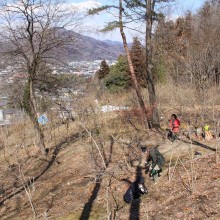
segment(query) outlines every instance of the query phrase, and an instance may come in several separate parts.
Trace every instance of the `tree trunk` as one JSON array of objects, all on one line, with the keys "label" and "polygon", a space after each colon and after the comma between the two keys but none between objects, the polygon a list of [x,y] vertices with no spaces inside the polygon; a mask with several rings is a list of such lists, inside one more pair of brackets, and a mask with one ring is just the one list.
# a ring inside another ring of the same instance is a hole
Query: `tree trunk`
[{"label": "tree trunk", "polygon": [[159,116],[158,112],[157,107],[156,95],[154,82],[153,78],[152,67],[153,67],[152,60],[152,50],[153,52],[152,43],[152,38],[151,40],[152,34],[152,13],[154,10],[154,0],[146,0],[146,10],[147,14],[146,31],[146,57],[147,79],[148,90],[149,96],[149,100],[151,112],[151,119],[152,127],[156,128],[160,128],[160,123]]},{"label": "tree trunk", "polygon": [[29,80],[30,96],[29,100],[30,106],[30,111],[31,111],[29,115],[32,122],[34,126],[35,132],[36,130],[38,146],[40,148],[41,152],[44,156],[46,156],[46,152],[45,145],[44,135],[42,130],[38,122],[38,118],[36,106],[36,102],[34,92],[33,84],[32,80]]},{"label": "tree trunk", "polygon": [[148,120],[148,116],[147,111],[145,107],[143,99],[137,79],[135,74],[134,67],[132,63],[131,55],[128,47],[126,37],[123,29],[122,16],[123,7],[122,6],[122,0],[119,0],[119,4],[120,8],[119,12],[119,16],[120,32],[122,37],[123,43],[127,58],[130,71],[131,75],[131,79],[135,89],[137,96],[138,100],[142,113],[144,117],[145,122],[145,126],[148,128],[151,128],[150,124]]}]

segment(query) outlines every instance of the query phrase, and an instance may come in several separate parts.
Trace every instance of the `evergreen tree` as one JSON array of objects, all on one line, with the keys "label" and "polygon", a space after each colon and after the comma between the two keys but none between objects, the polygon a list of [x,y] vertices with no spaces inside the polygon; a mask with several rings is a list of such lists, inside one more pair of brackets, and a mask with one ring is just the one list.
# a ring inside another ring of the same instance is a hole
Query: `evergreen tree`
[{"label": "evergreen tree", "polygon": [[135,75],[136,75],[139,85],[143,86],[141,87],[145,87],[147,86],[146,77],[145,79],[146,73],[146,65],[145,58],[144,49],[137,37],[136,36],[133,40],[133,42],[131,50],[131,54],[132,62],[134,66]]},{"label": "evergreen tree", "polygon": [[131,85],[131,81],[129,68],[126,56],[122,55],[118,57],[117,63],[110,68],[110,73],[105,79],[105,86],[112,92],[116,92],[121,90],[128,89]]},{"label": "evergreen tree", "polygon": [[106,61],[104,60],[103,60],[100,65],[100,69],[97,71],[97,75],[99,80],[104,78],[109,74],[110,70],[110,69]]},{"label": "evergreen tree", "polygon": [[[145,118],[147,118],[148,126],[150,128],[160,128],[160,121],[157,106],[157,101],[156,96],[155,85],[152,68],[153,68],[153,57],[154,53],[153,46],[153,25],[154,21],[159,21],[163,17],[164,17],[158,9],[158,5],[167,3],[171,0],[129,0],[125,1],[119,0],[119,5],[106,5],[89,10],[88,14],[93,15],[103,11],[108,11],[118,9],[119,13],[118,19],[108,23],[106,27],[101,30],[104,32],[111,31],[119,27],[122,38],[124,47],[127,57],[129,65],[131,76],[135,89],[137,96],[138,101],[140,105]],[[145,52],[146,74],[146,78],[149,98],[149,102],[151,111],[150,117],[146,116],[148,115],[144,105],[143,97],[142,97],[136,77],[130,53],[127,43],[126,36],[124,32],[124,27],[129,26],[129,22],[137,21],[144,22],[146,27],[145,32]]]}]

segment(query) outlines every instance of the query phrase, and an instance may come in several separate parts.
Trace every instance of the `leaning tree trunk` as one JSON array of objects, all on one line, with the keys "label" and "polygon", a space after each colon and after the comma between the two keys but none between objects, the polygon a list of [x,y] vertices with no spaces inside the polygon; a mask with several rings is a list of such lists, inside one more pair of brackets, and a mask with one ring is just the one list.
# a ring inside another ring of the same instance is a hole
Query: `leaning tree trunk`
[{"label": "leaning tree trunk", "polygon": [[131,56],[127,43],[126,37],[123,29],[122,14],[123,9],[122,4],[122,0],[119,0],[119,4],[120,8],[119,12],[119,16],[120,32],[122,37],[123,43],[127,58],[130,72],[131,76],[131,79],[135,89],[138,100],[143,116],[144,116],[145,124],[147,128],[151,128],[148,118],[148,114],[144,104],[143,98],[140,89],[139,84],[138,84],[134,69],[134,67],[132,61]]},{"label": "leaning tree trunk", "polygon": [[29,115],[32,122],[34,126],[35,132],[36,130],[37,140],[37,144],[40,149],[42,154],[45,156],[46,156],[46,152],[45,145],[44,135],[42,130],[39,124],[38,119],[37,111],[36,106],[36,102],[34,93],[33,82],[32,80],[29,80],[29,84],[30,94],[29,98],[30,108],[30,113]]},{"label": "leaning tree trunk", "polygon": [[154,8],[155,0],[146,0],[146,10],[147,14],[146,31],[146,59],[147,77],[146,75],[148,88],[149,98],[150,108],[152,113],[151,115],[151,119],[152,127],[159,128],[160,126],[159,114],[158,113],[156,95],[155,88],[152,70],[153,65],[152,62],[152,50],[153,52],[152,45],[152,38],[151,40],[152,34],[152,19]]}]

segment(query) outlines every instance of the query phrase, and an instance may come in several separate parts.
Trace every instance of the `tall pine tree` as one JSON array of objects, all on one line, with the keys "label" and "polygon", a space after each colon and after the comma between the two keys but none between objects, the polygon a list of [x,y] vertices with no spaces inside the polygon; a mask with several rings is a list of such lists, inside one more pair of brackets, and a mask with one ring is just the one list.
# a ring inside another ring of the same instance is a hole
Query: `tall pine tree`
[{"label": "tall pine tree", "polygon": [[104,78],[109,74],[110,70],[108,65],[106,61],[104,60],[103,60],[100,65],[100,68],[97,72],[97,76],[99,80],[103,79]]},{"label": "tall pine tree", "polygon": [[140,86],[145,87],[147,86],[146,79],[146,65],[145,58],[144,49],[137,37],[136,36],[133,40],[133,42],[131,50],[131,54],[132,62],[134,66],[135,75],[136,75],[138,82]]}]

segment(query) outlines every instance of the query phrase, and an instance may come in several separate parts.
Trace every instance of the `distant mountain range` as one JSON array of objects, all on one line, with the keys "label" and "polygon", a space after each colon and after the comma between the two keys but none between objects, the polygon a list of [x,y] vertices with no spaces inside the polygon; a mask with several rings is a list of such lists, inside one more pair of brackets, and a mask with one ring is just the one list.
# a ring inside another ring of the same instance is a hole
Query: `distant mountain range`
[{"label": "distant mountain range", "polygon": [[[118,41],[104,40],[105,41],[98,40],[94,38],[77,33],[73,31],[62,28],[55,28],[57,29],[59,34],[62,35],[66,35],[67,38],[70,37],[75,40],[72,43],[68,42],[67,45],[63,51],[57,54],[56,50],[47,52],[55,56],[57,60],[72,61],[85,61],[104,60],[102,59],[109,60],[117,60],[118,56],[125,53],[124,50],[123,43]],[[4,46],[6,49],[9,45],[5,42],[1,42],[0,40],[0,53],[2,49],[4,52]]]},{"label": "distant mountain range", "polygon": [[82,34],[74,33],[76,40],[76,42],[72,45],[68,46],[68,59],[72,61],[74,60],[77,61],[82,61],[82,60],[86,61],[103,60],[103,59],[110,60],[117,60],[118,56],[122,54],[124,54],[124,48],[122,43],[118,41],[105,40],[105,41],[98,40],[94,38],[83,35]]}]

